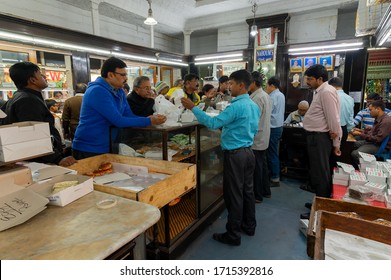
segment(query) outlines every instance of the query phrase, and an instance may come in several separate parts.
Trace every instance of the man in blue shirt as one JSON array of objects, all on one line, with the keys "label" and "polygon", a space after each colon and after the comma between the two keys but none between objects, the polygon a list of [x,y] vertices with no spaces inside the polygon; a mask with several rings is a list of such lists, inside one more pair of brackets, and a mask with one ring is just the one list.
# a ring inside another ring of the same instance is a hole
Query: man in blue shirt
[{"label": "man in blue shirt", "polygon": [[328,84],[334,87],[337,91],[340,101],[340,122],[343,135],[341,139],[341,146],[346,141],[348,136],[348,132],[351,131],[354,126],[353,120],[354,112],[354,99],[343,91],[342,87],[344,82],[338,77],[332,77],[328,82]]},{"label": "man in blue shirt", "polygon": [[275,187],[279,186],[280,182],[280,166],[279,153],[278,149],[283,130],[284,115],[285,107],[285,98],[284,94],[279,91],[280,81],[276,77],[272,77],[267,80],[266,86],[266,91],[269,95],[272,101],[271,128],[269,144],[267,151],[267,157],[271,172],[271,187]]},{"label": "man in blue shirt", "polygon": [[224,111],[215,117],[210,117],[204,112],[197,107],[188,99],[183,98],[182,103],[184,107],[192,111],[200,123],[212,129],[222,128],[221,140],[221,144],[224,154],[223,187],[224,199],[228,213],[226,228],[226,233],[213,233],[213,238],[217,241],[230,245],[239,246],[241,242],[241,231],[252,237],[255,233],[256,222],[255,215],[255,201],[253,189],[253,174],[255,166],[255,158],[251,148],[254,137],[258,130],[258,123],[260,116],[260,111],[257,105],[252,101],[247,93],[251,80],[251,76],[249,72],[245,70],[239,70],[232,73],[229,78],[230,89],[232,97],[235,97]]},{"label": "man in blue shirt", "polygon": [[153,115],[146,117],[137,117],[131,110],[127,101],[123,86],[127,80],[126,63],[116,57],[111,57],[104,62],[101,71],[101,77],[98,77],[96,81],[90,83],[83,99],[79,124],[76,130],[75,137],[72,144],[73,154],[76,159],[81,159],[110,152],[110,136],[114,139],[115,135],[110,133],[111,127],[145,127],[151,125],[161,124],[165,122],[166,117],[161,115]]}]

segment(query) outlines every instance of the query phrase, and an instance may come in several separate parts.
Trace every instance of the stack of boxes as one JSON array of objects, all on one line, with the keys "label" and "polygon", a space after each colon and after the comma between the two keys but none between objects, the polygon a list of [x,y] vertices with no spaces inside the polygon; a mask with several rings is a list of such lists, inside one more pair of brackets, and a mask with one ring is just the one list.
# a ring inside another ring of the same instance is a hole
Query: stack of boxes
[{"label": "stack of boxes", "polygon": [[[0,208],[7,209],[8,216],[13,216],[9,219],[0,219],[0,231],[10,228],[24,222],[45,209],[47,204],[63,206],[75,200],[88,193],[93,191],[93,185],[92,178],[76,175],[63,175],[75,171],[65,168],[35,163],[39,168],[33,171],[32,167],[34,163],[24,165],[21,162],[15,163],[14,162],[49,154],[53,152],[51,136],[48,123],[40,122],[21,122],[8,125],[0,126]],[[54,183],[67,180],[77,180],[77,185],[58,192],[54,195],[52,194]],[[46,184],[42,184],[43,180],[51,179]],[[44,185],[48,187],[43,191]]]},{"label": "stack of boxes", "polygon": [[391,208],[391,191],[389,187],[391,183],[391,163],[387,162],[377,162],[375,156],[360,152],[360,171],[355,171],[353,166],[343,163],[337,162],[339,167],[334,169],[333,180],[333,198],[338,199],[350,200],[355,199],[362,203],[363,202],[373,205]]}]

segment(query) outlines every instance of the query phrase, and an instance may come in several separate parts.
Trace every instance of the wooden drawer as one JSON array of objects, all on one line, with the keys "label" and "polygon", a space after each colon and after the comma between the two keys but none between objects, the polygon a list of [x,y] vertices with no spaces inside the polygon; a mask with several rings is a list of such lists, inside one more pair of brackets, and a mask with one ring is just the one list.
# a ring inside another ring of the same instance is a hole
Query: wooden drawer
[{"label": "wooden drawer", "polygon": [[144,190],[137,192],[113,186],[94,184],[94,189],[122,197],[146,203],[160,208],[167,204],[174,199],[188,192],[196,187],[196,165],[187,163],[170,162],[161,160],[155,160],[111,154],[105,154],[80,160],[69,168],[78,171],[79,174],[84,174],[95,170],[104,162],[113,162],[132,165],[144,166],[148,168],[149,173],[159,173],[171,175],[169,177],[156,183]]},{"label": "wooden drawer", "polygon": [[[316,233],[313,231],[318,225],[316,214],[317,211],[327,211],[332,213],[341,212],[354,212],[358,214],[362,219],[368,221],[372,221],[380,218],[386,220],[391,221],[391,209],[384,208],[378,207],[355,203],[347,202],[339,200],[330,199],[318,197],[314,197],[307,232],[307,255],[312,258],[314,257],[314,253],[315,239]],[[346,227],[350,227],[347,224]]]}]

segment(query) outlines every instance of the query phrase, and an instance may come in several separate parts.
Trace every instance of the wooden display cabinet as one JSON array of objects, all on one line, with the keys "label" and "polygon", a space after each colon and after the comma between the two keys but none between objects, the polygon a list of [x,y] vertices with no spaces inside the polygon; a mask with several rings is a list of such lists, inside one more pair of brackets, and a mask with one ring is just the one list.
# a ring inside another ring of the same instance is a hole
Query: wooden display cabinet
[{"label": "wooden display cabinet", "polygon": [[[181,126],[171,127],[165,127],[159,126],[144,128],[126,128],[119,131],[115,141],[112,141],[112,153],[119,153],[119,143],[125,144],[130,147],[138,153],[145,156],[148,151],[153,151],[155,157],[165,160],[171,160],[172,162],[191,163],[196,163],[196,179],[197,188],[182,196],[181,201],[174,206],[166,206],[161,209],[162,217],[158,224],[158,240],[161,250],[169,255],[175,251],[178,246],[189,240],[189,238],[195,230],[205,224],[205,221],[212,218],[222,207],[223,203],[222,195],[223,195],[222,181],[223,175],[223,160],[222,151],[220,145],[220,130],[210,130],[196,122],[190,123],[182,123]],[[172,155],[172,150],[177,153]],[[163,237],[169,237],[169,240]]]}]

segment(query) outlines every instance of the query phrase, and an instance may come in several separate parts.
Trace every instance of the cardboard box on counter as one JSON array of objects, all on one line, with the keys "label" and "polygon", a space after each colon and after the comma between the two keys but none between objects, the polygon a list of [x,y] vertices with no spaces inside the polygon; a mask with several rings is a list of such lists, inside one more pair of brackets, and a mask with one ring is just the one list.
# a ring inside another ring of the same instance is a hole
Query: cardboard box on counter
[{"label": "cardboard box on counter", "polygon": [[2,146],[19,143],[32,141],[41,139],[50,138],[51,137],[49,128],[49,124],[45,122],[20,122],[12,124],[0,126],[0,146]]},{"label": "cardboard box on counter", "polygon": [[[35,183],[28,188],[34,191],[49,199],[49,205],[64,206],[93,191],[93,180],[91,177],[79,175],[69,174],[57,176],[49,180],[42,183]],[[53,194],[53,188],[54,184],[59,182],[63,182],[66,181],[78,181],[79,183],[74,186],[66,188],[63,190]]]},{"label": "cardboard box on counter", "polygon": [[22,187],[26,187],[32,184],[32,176],[30,168],[20,165],[18,165],[14,164],[16,165],[6,166],[1,166],[0,169],[0,186],[1,188],[3,182],[7,182],[9,180],[14,184]]},{"label": "cardboard box on counter", "polygon": [[49,138],[35,140],[17,143],[0,146],[0,161],[5,162],[15,161],[45,154],[51,153],[53,152],[51,139],[49,135]]}]

